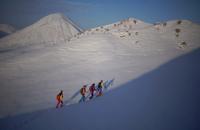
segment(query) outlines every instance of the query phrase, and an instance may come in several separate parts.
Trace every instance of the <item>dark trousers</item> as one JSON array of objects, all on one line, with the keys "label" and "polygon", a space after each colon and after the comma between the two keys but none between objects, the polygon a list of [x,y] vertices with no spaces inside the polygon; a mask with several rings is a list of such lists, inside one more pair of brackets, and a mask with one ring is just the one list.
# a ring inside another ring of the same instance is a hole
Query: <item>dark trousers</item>
[{"label": "dark trousers", "polygon": [[63,105],[63,101],[61,100],[57,100],[57,103],[56,108],[60,107],[59,106],[59,104],[61,108]]},{"label": "dark trousers", "polygon": [[81,100],[80,98],[79,102],[85,102],[85,95],[82,95]]},{"label": "dark trousers", "polygon": [[94,92],[91,92],[90,100],[91,99],[92,99],[94,95]]}]

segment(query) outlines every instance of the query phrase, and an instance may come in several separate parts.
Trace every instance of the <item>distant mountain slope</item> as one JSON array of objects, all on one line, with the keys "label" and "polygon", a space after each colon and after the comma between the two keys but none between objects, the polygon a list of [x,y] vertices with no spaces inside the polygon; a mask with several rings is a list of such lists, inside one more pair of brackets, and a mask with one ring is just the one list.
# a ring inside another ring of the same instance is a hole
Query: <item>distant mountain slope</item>
[{"label": "distant mountain slope", "polygon": [[95,34],[102,34],[100,33],[107,34],[111,34],[122,39],[126,41],[132,42],[133,44],[142,45],[141,43],[150,41],[150,42],[154,41],[159,44],[163,44],[162,41],[165,40],[169,41],[169,43],[174,44],[175,47],[182,50],[188,50],[188,48],[193,49],[197,47],[199,47],[200,29],[200,25],[199,25],[187,20],[175,20],[159,23],[152,24],[146,23],[140,20],[132,18],[128,18],[130,19],[123,20],[112,24],[102,26],[87,30],[81,35],[83,35],[90,34],[88,35]]},{"label": "distant mountain slope", "polygon": [[6,24],[0,24],[0,31],[3,32],[10,34],[15,32],[16,30],[13,26]]},{"label": "distant mountain slope", "polygon": [[82,30],[81,29],[77,27],[74,23],[62,15],[63,14],[55,13],[57,14],[52,14],[43,18],[34,24],[27,27],[9,36],[2,39],[0,39],[0,48],[3,49],[8,48],[25,46],[32,45],[52,44],[62,43],[66,43],[67,39],[68,40],[74,35],[80,32]]},{"label": "distant mountain slope", "polygon": [[14,33],[16,30],[13,26],[6,24],[0,24],[0,38],[1,38],[10,34]]}]

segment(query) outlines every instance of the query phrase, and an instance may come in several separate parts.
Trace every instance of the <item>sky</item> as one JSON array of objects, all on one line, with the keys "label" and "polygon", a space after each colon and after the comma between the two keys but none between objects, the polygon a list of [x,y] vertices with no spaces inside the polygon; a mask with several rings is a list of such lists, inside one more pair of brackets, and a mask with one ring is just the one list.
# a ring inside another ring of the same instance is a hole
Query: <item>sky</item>
[{"label": "sky", "polygon": [[10,24],[19,29],[27,26],[32,24],[37,21],[41,18],[49,14],[59,12],[70,18],[71,20],[84,29],[88,29],[94,27],[108,24],[125,19],[131,17],[135,18],[151,23],[159,22],[178,19],[187,19],[192,21],[196,23],[200,23],[200,0],[0,0],[0,23]]}]

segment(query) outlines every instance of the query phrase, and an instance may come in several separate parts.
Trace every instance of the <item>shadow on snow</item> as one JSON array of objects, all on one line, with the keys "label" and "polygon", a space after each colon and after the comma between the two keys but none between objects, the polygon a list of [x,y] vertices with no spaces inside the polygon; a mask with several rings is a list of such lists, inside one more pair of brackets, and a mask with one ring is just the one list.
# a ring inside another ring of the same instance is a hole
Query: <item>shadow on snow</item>
[{"label": "shadow on snow", "polygon": [[[200,114],[199,109],[200,111],[200,78],[200,48],[190,53],[179,57],[147,73],[142,76],[127,83],[105,94],[93,102],[71,105],[62,109],[57,109],[53,108],[16,116],[5,118],[0,120],[0,128],[5,130],[8,129],[26,129],[33,128],[38,130],[41,129],[46,129],[53,130],[57,128],[60,129],[85,129],[89,130],[94,128],[97,129],[113,129],[117,130],[124,129],[128,130],[137,129],[144,130],[148,129],[177,130],[177,129],[186,130],[199,129]],[[72,99],[77,96],[78,91],[70,98]]]}]

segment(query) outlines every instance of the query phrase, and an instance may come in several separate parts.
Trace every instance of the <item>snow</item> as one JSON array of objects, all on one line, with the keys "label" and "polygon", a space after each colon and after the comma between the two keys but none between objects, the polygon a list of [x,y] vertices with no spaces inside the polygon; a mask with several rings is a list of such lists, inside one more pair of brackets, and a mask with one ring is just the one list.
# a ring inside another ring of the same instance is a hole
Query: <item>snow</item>
[{"label": "snow", "polygon": [[137,129],[159,129],[166,130],[170,129],[173,130],[180,129],[184,130],[199,129],[200,127],[198,122],[199,116],[199,96],[200,88],[199,90],[200,83],[199,79],[200,73],[200,61],[198,60],[200,55],[200,51],[199,49],[191,53],[172,60],[165,64],[138,78],[134,79],[114,90],[107,93],[103,96],[95,99],[95,100],[84,103],[72,105],[59,109],[52,108],[44,110],[17,116],[10,118],[6,118],[1,121],[0,127],[5,130],[8,128],[24,130],[28,129],[33,130],[47,129],[51,130],[60,129],[58,130],[71,129],[77,129],[75,130],[84,129],[114,129],[119,130],[124,129],[128,130]]},{"label": "snow", "polygon": [[0,39],[0,49],[3,49],[8,48],[8,49],[12,48],[17,48],[27,46],[33,45],[31,46],[38,45],[49,45],[56,44],[65,43],[73,36],[81,31],[83,31],[74,24],[71,23],[73,22],[61,14],[60,13],[56,13],[47,16],[43,18],[34,24],[27,27],[21,30],[16,33],[12,34],[11,36]]},{"label": "snow", "polygon": [[[199,128],[195,115],[199,114],[197,110],[199,98],[197,94],[199,91],[199,83],[198,79],[199,75],[199,56],[200,26],[187,21],[177,24],[177,21],[167,22],[167,26],[159,27],[163,25],[153,25],[140,21],[138,23],[139,27],[131,28],[122,27],[116,28],[111,28],[115,25],[104,26],[102,30],[93,29],[80,33],[80,29],[64,18],[59,14],[53,14],[42,19],[36,23],[3,39],[0,44],[1,51],[0,60],[0,82],[1,86],[0,97],[0,102],[4,107],[0,107],[0,128],[4,129],[106,129],[191,129]],[[97,83],[101,80],[111,80],[115,79],[113,84],[105,95],[87,103],[76,104],[81,97],[77,95],[82,85],[87,84]],[[64,90],[64,95],[65,103],[69,103],[62,109],[55,109],[55,96],[60,90]],[[65,25],[66,34],[61,36],[60,29],[47,30],[55,24],[56,26]],[[182,30],[177,38],[174,29],[179,28]],[[187,43],[182,48],[179,43],[183,41]],[[131,19],[123,24],[128,24],[134,19]],[[45,34],[46,30],[50,31],[51,35]],[[64,41],[63,36],[70,39]],[[69,28],[75,30],[70,33]],[[103,29],[108,27],[109,31]],[[55,39],[54,44],[50,44]],[[131,24],[136,24],[132,21]],[[36,38],[36,34],[39,34]],[[51,42],[48,42],[49,38]]]}]

